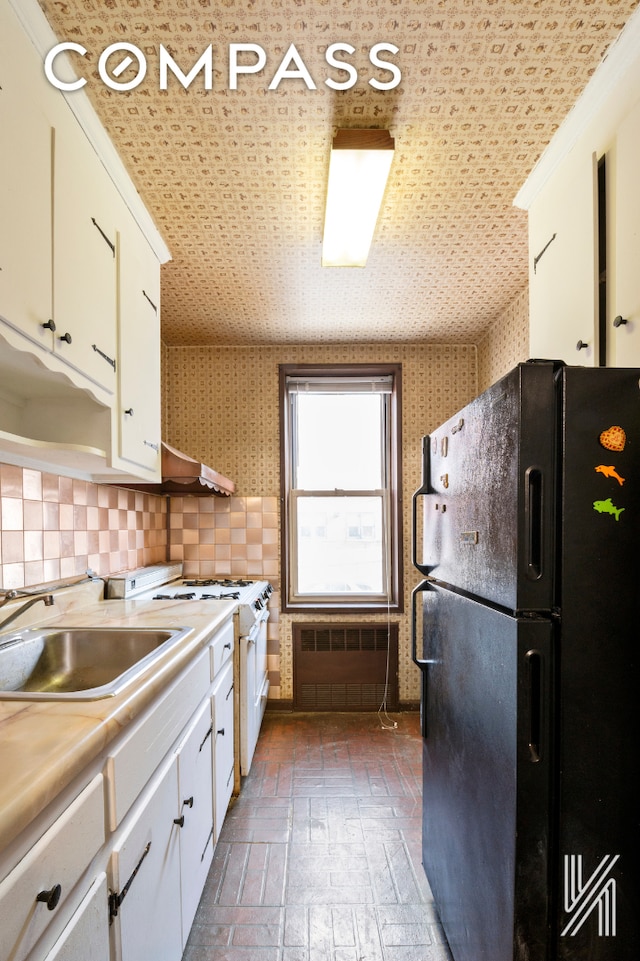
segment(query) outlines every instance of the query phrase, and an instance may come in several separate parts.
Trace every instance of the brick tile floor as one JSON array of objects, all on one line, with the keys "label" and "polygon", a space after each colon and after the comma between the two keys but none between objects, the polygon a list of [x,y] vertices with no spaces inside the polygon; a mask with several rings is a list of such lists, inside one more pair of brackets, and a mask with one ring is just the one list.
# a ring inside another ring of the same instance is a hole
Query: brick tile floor
[{"label": "brick tile floor", "polygon": [[384,730],[377,714],[266,714],[250,774],[225,820],[183,961],[452,961],[421,864],[421,745],[418,714],[393,714],[396,729]]}]

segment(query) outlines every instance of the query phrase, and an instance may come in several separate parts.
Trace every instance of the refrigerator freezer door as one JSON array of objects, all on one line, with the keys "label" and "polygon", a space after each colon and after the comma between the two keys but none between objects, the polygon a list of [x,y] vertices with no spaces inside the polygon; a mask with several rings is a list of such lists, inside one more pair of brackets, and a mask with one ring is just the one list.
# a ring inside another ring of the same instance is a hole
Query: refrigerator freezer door
[{"label": "refrigerator freezer door", "polygon": [[548,896],[550,799],[551,656],[553,625],[543,618],[518,619],[429,583],[421,586],[423,644],[422,669],[426,674],[423,708],[426,732],[423,748],[423,863],[455,961],[547,961],[549,929],[549,900]]},{"label": "refrigerator freezer door", "polygon": [[[557,409],[556,362],[521,364],[423,441],[423,485],[414,498],[414,563],[425,574],[513,611],[550,609],[554,603],[555,449]],[[423,538],[417,536],[417,513],[422,510]]]}]

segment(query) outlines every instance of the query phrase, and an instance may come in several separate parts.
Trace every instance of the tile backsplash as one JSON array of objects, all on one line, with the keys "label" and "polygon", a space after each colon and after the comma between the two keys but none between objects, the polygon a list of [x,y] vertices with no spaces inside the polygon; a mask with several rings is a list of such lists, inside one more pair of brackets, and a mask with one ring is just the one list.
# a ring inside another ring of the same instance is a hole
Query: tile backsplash
[{"label": "tile backsplash", "polygon": [[60,476],[52,473],[0,463],[0,589],[15,589],[82,575],[89,568],[101,576],[126,569],[165,561],[167,549],[167,503],[164,497]]}]

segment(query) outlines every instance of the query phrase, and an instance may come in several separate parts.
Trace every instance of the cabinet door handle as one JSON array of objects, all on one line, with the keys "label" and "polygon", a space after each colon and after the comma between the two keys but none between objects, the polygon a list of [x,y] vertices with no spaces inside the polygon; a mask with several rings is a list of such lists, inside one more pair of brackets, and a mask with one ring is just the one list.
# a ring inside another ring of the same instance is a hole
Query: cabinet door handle
[{"label": "cabinet door handle", "polygon": [[116,363],[115,359],[111,358],[104,352],[94,343],[91,348],[100,355],[105,361],[111,365],[114,371],[116,370]]},{"label": "cabinet door handle", "polygon": [[114,257],[115,257],[116,250],[115,245],[109,238],[97,222],[95,218],[92,217],[91,220],[93,224],[99,232],[107,244],[110,248]]},{"label": "cabinet door handle", "polygon": [[59,340],[68,343],[66,344],[71,344],[72,342],[72,338],[71,333],[67,332],[63,335],[59,336]]},{"label": "cabinet door handle", "polygon": [[151,846],[150,840],[145,847],[139,861],[125,885],[120,893],[115,892],[111,892],[109,896],[109,923],[111,924],[113,920],[118,914],[119,909],[131,886],[144,860],[148,854]]},{"label": "cabinet door handle", "polygon": [[147,300],[153,309],[156,313],[158,309],[156,305],[151,299],[144,289],[143,288],[142,292],[144,296]]},{"label": "cabinet door handle", "polygon": [[131,406],[130,408],[124,410],[124,414],[126,415],[133,416],[134,414],[134,410]]},{"label": "cabinet door handle", "polygon": [[199,747],[199,751],[201,751],[204,745],[213,732],[213,723],[212,723],[205,735]]},{"label": "cabinet door handle", "polygon": [[53,911],[57,906],[61,897],[62,889],[60,884],[56,884],[49,890],[44,890],[39,892],[36,897],[36,901],[46,903],[48,910]]},{"label": "cabinet door handle", "polygon": [[185,818],[183,814],[179,817],[173,819],[173,823],[178,826],[182,828],[183,827],[185,822]]},{"label": "cabinet door handle", "polygon": [[216,735],[220,735],[224,736],[225,732],[225,728],[223,726],[222,728],[216,731]]},{"label": "cabinet door handle", "polygon": [[41,325],[44,329],[48,329],[52,331],[53,333],[56,329],[56,325],[53,319],[49,319],[47,322],[43,322]]},{"label": "cabinet door handle", "polygon": [[193,808],[194,801],[194,797],[192,796],[188,798],[183,800],[183,806],[186,806],[190,808]]}]

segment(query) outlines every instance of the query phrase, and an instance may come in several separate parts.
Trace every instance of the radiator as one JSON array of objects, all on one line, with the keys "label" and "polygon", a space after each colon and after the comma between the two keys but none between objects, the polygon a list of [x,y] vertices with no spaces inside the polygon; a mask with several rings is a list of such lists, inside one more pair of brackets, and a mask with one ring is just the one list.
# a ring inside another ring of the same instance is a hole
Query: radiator
[{"label": "radiator", "polygon": [[386,699],[386,710],[398,710],[398,624],[375,624],[293,623],[293,667],[294,677],[293,708],[298,711],[377,711]]}]

